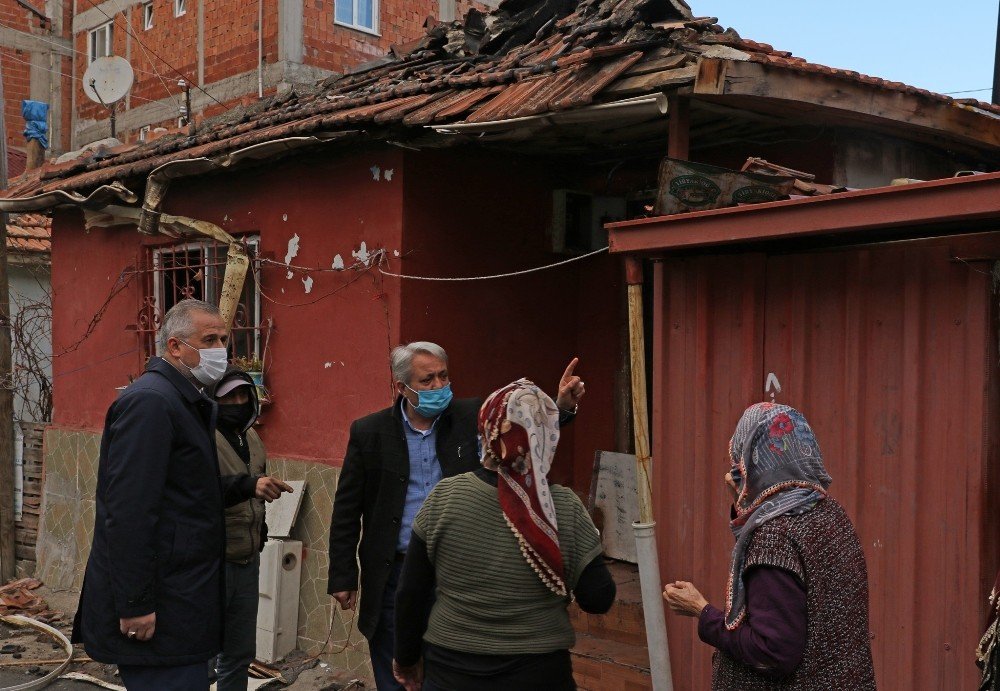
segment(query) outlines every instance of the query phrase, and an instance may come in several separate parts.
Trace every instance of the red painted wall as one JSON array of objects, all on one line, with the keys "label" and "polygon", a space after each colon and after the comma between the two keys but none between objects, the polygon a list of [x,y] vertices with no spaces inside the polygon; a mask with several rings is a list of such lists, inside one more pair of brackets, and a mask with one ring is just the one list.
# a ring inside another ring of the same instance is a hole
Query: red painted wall
[{"label": "red painted wall", "polygon": [[[614,373],[620,363],[621,289],[619,259],[604,255],[514,279],[468,283],[432,283],[384,277],[375,271],[328,272],[337,253],[350,266],[363,241],[369,251],[386,248],[389,271],[431,276],[483,275],[546,265],[568,258],[550,250],[552,189],[575,185],[559,165],[539,160],[502,160],[472,152],[408,152],[390,147],[362,153],[302,157],[252,171],[175,182],[168,194],[164,211],[210,221],[233,233],[260,233],[262,257],[283,263],[293,233],[300,237],[300,250],[291,265],[319,269],[306,273],[266,264],[262,271],[263,316],[275,319],[265,360],[265,379],[275,399],[265,412],[261,432],[272,455],[341,463],[351,420],[391,403],[388,349],[402,341],[435,340],[449,351],[458,396],[483,396],[518,376],[528,376],[553,393],[568,360],[577,355],[588,392],[577,423],[567,429],[552,478],[588,490],[595,449],[614,449]],[[55,348],[57,353],[81,335],[121,271],[149,250],[150,241],[127,229],[82,231],[78,214],[59,213],[54,240]],[[62,426],[99,428],[116,387],[142,368],[138,351],[97,365],[103,357],[136,349],[137,338],[123,327],[135,322],[141,298],[138,280],[119,296],[78,351],[56,358],[55,423]],[[311,292],[305,293],[304,279],[313,279]]]},{"label": "red painted wall", "polygon": [[[312,289],[307,294],[303,281],[308,274],[295,272],[290,280],[283,267],[268,266],[262,270],[261,288],[271,299],[263,301],[263,316],[275,319],[265,363],[266,383],[275,400],[266,410],[261,432],[271,455],[302,458],[337,464],[341,463],[351,420],[390,403],[387,349],[398,340],[399,287],[387,283],[384,293],[378,275],[370,271],[311,271]],[[390,150],[355,155],[297,160],[248,172],[175,183],[167,195],[166,212],[212,221],[232,233],[258,232],[263,256],[283,263],[293,233],[300,236],[300,251],[291,263],[296,266],[329,269],[338,253],[349,267],[362,241],[370,248],[399,248],[403,178],[398,151]],[[134,262],[142,241],[136,231],[121,229],[83,233],[76,214],[58,214],[53,253],[55,352],[76,339],[107,295],[111,283],[125,265]],[[142,367],[139,353],[95,366],[94,361],[136,346],[136,336],[122,327],[135,321],[141,296],[133,285],[119,297],[78,352],[55,359],[55,423],[62,426],[99,428],[116,386]],[[373,179],[372,165],[396,171],[391,181]],[[86,366],[90,368],[75,374],[72,369]]]},{"label": "red painted wall", "polygon": [[[588,389],[579,420],[565,431],[552,473],[553,480],[588,490],[595,449],[613,450],[613,373],[619,361],[618,260],[603,255],[561,267],[514,278],[456,283],[402,281],[403,310],[401,335],[404,341],[431,339],[448,350],[456,395],[482,397],[519,376],[528,377],[553,394],[565,366],[574,355],[581,357],[579,371]],[[568,258],[549,249],[553,189],[572,184],[561,172],[564,168],[549,162],[465,151],[425,152],[406,154],[407,179],[404,224],[404,260],[391,263],[407,274],[426,276],[480,276],[540,266]]]}]

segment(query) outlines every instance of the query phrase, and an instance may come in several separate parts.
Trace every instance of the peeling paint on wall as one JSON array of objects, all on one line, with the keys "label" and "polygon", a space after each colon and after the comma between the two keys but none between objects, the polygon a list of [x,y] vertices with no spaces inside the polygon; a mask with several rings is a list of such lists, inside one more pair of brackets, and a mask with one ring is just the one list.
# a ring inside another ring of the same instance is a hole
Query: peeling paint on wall
[{"label": "peeling paint on wall", "polygon": [[325,362],[324,364],[324,368],[327,369],[333,368],[332,367],[332,362]]},{"label": "peeling paint on wall", "polygon": [[[288,243],[287,251],[284,260],[285,265],[290,264],[292,260],[296,257],[299,251],[300,237],[295,233]],[[286,277],[289,281],[293,276],[293,271],[288,271]]]},{"label": "peeling paint on wall", "polygon": [[372,256],[368,251],[367,246],[365,241],[362,241],[358,251],[352,251],[352,256],[367,267]]},{"label": "peeling paint on wall", "polygon": [[334,258],[332,265],[332,268],[336,270],[344,270],[344,262],[342,256],[338,253]]},{"label": "peeling paint on wall", "polygon": [[391,182],[394,174],[394,169],[387,169],[384,174],[384,177],[387,182]]},{"label": "peeling paint on wall", "polygon": [[314,282],[312,276],[306,276],[302,281],[305,289],[305,293],[308,294],[311,292]]},{"label": "peeling paint on wall", "polygon": [[379,166],[373,166],[369,169],[372,174],[374,181],[379,181],[381,174],[381,170]]},{"label": "peeling paint on wall", "polygon": [[282,216],[282,220],[286,222],[287,222],[288,218],[288,216],[287,214],[283,214]]}]

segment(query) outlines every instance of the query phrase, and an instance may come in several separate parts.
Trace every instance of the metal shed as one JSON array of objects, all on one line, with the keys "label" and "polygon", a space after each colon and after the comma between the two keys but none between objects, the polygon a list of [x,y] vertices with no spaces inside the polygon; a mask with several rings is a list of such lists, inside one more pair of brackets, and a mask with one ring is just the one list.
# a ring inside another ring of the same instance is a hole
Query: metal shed
[{"label": "metal shed", "polygon": [[[728,467],[727,442],[744,406],[765,399],[765,379],[774,372],[783,387],[776,400],[800,408],[814,427],[834,482],[830,492],[848,508],[861,536],[869,570],[873,648],[879,687],[916,689],[975,688],[979,676],[973,654],[985,620],[986,601],[999,561],[998,407],[1000,395],[997,285],[1000,272],[1000,174],[989,174],[608,225],[613,251],[651,258],[646,281],[651,296],[653,480],[662,580],[687,579],[701,587],[710,601],[722,604],[732,538],[728,529],[729,503],[721,477]],[[699,641],[692,620],[667,615],[675,688],[708,688],[711,649]]]}]

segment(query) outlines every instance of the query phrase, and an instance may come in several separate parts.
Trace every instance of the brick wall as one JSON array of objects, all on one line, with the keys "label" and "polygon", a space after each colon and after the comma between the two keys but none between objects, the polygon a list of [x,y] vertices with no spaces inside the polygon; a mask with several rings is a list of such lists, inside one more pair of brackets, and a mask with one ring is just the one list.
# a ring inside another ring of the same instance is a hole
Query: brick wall
[{"label": "brick wall", "polygon": [[[21,101],[31,97],[30,67],[32,56],[29,50],[2,47],[0,51],[0,63],[3,75],[5,128],[8,147],[21,151],[26,148],[23,136],[24,123],[21,113]],[[14,0],[0,0],[0,23],[6,28],[47,38],[52,37],[51,28],[43,25],[39,18]],[[63,94],[69,95],[69,77],[71,61],[67,58],[61,58],[51,67],[45,62],[44,67],[57,72],[63,72],[66,77],[52,76],[62,83]],[[68,145],[68,137],[64,137],[62,142],[52,142],[53,146],[62,148]],[[63,15],[64,22],[69,19],[69,3],[65,3]],[[37,2],[36,7],[45,8],[45,2]],[[65,119],[67,126],[62,129],[63,134],[68,132],[68,119]]]},{"label": "brick wall", "polygon": [[[204,2],[204,83],[220,102],[195,108],[195,120],[214,115],[230,107],[257,101],[257,81],[253,77],[239,87],[211,87],[222,80],[243,74],[253,74],[258,65],[258,3],[252,0],[236,3],[226,0],[187,0],[187,13],[174,18],[174,0],[153,0],[153,28],[144,30],[142,4],[129,5],[122,0],[122,11],[114,13],[114,54],[128,57],[136,73],[136,81],[127,103],[121,106],[135,109],[170,96],[179,107],[184,96],[176,83],[180,76],[153,54],[158,54],[195,84],[198,78],[198,37],[197,22],[199,2]],[[306,65],[339,72],[385,54],[393,44],[405,43],[424,34],[426,17],[439,15],[438,0],[382,0],[379,15],[379,36],[334,24],[334,0],[303,0],[303,61]],[[279,61],[279,0],[263,0],[263,58],[266,66]],[[84,97],[81,81],[76,83],[77,117],[83,121],[106,120],[106,111]],[[87,66],[88,30],[75,35],[75,48],[79,51],[76,72],[80,79]],[[176,128],[178,111],[173,107],[171,117],[146,118],[142,124]],[[456,0],[455,16],[461,18],[473,4],[486,10],[484,3]],[[119,126],[119,139],[135,141],[138,133]],[[265,87],[265,96],[274,92],[274,86]]]},{"label": "brick wall", "polygon": [[[424,25],[428,16],[438,17],[439,9],[438,0],[380,0],[379,5],[378,35],[334,24],[335,0],[304,0],[304,35],[305,63],[338,72],[386,54],[392,45],[404,43],[420,37],[425,33]],[[484,11],[488,9],[483,3],[466,0],[456,0],[455,17],[461,19],[472,6]]]}]

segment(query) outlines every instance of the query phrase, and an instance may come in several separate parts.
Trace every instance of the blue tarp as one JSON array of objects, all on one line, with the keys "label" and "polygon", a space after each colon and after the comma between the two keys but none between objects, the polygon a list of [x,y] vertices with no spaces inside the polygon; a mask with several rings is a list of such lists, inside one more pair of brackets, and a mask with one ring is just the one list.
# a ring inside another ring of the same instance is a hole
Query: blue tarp
[{"label": "blue tarp", "polygon": [[49,104],[43,102],[28,100],[22,100],[22,115],[27,123],[23,134],[27,140],[38,140],[44,148],[48,149],[48,127],[47,120]]}]

